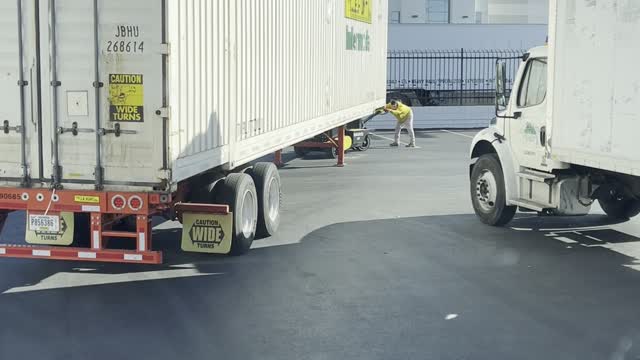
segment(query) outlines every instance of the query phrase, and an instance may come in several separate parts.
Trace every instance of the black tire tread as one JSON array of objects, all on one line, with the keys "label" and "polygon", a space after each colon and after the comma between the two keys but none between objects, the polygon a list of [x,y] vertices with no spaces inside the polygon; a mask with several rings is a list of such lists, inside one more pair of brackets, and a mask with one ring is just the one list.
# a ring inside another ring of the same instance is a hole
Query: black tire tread
[{"label": "black tire tread", "polygon": [[[499,227],[508,224],[513,218],[517,210],[517,206],[507,206],[505,202],[506,194],[504,190],[504,177],[501,165],[497,154],[485,154],[480,157],[474,166],[470,181],[470,188],[473,206],[476,213],[482,222],[488,225]],[[502,188],[502,193],[497,196],[503,198],[496,201],[497,203],[501,201],[500,206],[496,206],[496,211],[490,214],[484,213],[477,207],[475,192],[475,179],[481,166],[494,167],[494,175],[498,184],[498,186]],[[487,165],[483,165],[486,161]]]},{"label": "black tire tread", "polygon": [[619,200],[612,198],[602,198],[598,199],[601,207],[608,216],[614,219],[621,220],[628,220],[640,214],[640,200],[632,199],[627,199]]},{"label": "black tire tread", "polygon": [[234,212],[233,231],[233,238],[231,248],[230,255],[242,255],[248,252],[253,241],[253,238],[247,241],[241,243],[241,240],[237,238],[237,234],[235,214],[235,204],[237,200],[236,197],[238,192],[239,183],[249,175],[242,173],[230,173],[225,179],[218,192],[217,201],[220,203],[228,205],[231,212]]},{"label": "black tire tread", "polygon": [[[274,235],[274,234],[277,229],[272,229],[272,225],[267,224],[267,221],[264,212],[264,192],[265,180],[270,170],[274,171],[279,180],[279,177],[277,167],[271,163],[262,162],[255,164],[250,173],[254,181],[258,195],[258,204],[259,208],[258,217],[257,235],[261,237],[266,237]],[[280,191],[280,203],[282,203],[282,194]]]}]

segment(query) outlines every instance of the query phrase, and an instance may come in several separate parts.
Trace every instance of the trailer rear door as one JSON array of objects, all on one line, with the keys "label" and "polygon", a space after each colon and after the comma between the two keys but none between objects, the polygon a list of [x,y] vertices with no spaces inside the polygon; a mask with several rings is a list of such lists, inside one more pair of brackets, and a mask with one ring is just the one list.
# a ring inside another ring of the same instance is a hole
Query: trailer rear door
[{"label": "trailer rear door", "polygon": [[33,1],[10,0],[0,1],[0,43],[3,47],[0,51],[0,155],[0,183],[23,183],[30,177],[39,177],[38,170],[38,152],[36,127],[38,120],[36,111],[37,105],[32,98],[35,93],[38,81],[38,70],[34,43],[35,33],[34,18],[35,10]]},{"label": "trailer rear door", "polygon": [[122,187],[140,186],[153,187],[162,182],[165,165],[165,129],[162,109],[164,105],[164,54],[167,49],[163,46],[164,0],[49,0],[40,2],[38,27],[41,40],[39,44],[42,64],[42,131],[46,146],[42,147],[44,162],[44,177],[67,187],[100,187],[104,185]]}]

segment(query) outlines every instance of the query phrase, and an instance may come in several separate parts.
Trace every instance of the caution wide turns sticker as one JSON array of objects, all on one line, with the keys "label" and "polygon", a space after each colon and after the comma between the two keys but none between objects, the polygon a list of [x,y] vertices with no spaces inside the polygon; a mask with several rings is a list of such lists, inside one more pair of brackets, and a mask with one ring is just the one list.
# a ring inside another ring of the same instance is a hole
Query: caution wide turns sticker
[{"label": "caution wide turns sticker", "polygon": [[109,74],[109,99],[110,103],[109,112],[110,121],[121,122],[144,122],[144,90],[143,75],[139,74]]},{"label": "caution wide turns sticker", "polygon": [[231,250],[232,230],[233,225],[232,221],[233,217],[231,213],[227,215],[198,214],[184,213],[183,220],[182,240],[181,247],[183,251],[224,254],[228,254]]},{"label": "caution wide turns sticker", "polygon": [[53,214],[34,214],[28,211],[27,215],[26,232],[26,243],[36,245],[48,245],[67,246],[72,244],[74,233],[74,213],[70,212],[64,212]]}]

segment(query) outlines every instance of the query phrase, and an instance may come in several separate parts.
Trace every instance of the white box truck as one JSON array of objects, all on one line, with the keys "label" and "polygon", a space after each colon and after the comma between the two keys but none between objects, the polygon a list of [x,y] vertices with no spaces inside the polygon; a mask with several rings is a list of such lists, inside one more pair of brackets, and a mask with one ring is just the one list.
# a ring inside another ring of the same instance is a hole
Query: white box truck
[{"label": "white box truck", "polygon": [[[303,1],[215,0],[4,0],[0,2],[0,36],[3,47],[0,58],[0,227],[10,211],[27,210],[26,239],[32,246],[0,246],[0,256],[144,263],[161,263],[161,253],[152,249],[150,219],[157,214],[183,221],[183,250],[222,253],[245,253],[257,233],[272,235],[280,220],[280,182],[277,169],[270,163],[249,164],[258,158],[373,113],[385,100],[387,24],[387,0],[307,0]],[[136,251],[109,249],[109,238],[129,238],[136,243]],[[90,230],[88,248],[72,246],[84,229]],[[81,214],[90,219],[85,227]]]},{"label": "white box truck", "polygon": [[607,215],[617,219],[628,219],[640,213],[640,152],[637,147],[640,130],[640,74],[637,70],[637,57],[640,53],[636,38],[640,30],[640,3],[633,1],[600,1],[552,0],[550,4],[550,21],[548,45],[530,50],[523,58],[508,102],[505,89],[506,78],[503,64],[499,62],[497,68],[497,84],[496,119],[492,126],[476,135],[471,148],[471,197],[476,214],[487,224],[504,225],[511,220],[518,207],[552,215],[583,215],[589,212],[592,204],[597,200]]}]

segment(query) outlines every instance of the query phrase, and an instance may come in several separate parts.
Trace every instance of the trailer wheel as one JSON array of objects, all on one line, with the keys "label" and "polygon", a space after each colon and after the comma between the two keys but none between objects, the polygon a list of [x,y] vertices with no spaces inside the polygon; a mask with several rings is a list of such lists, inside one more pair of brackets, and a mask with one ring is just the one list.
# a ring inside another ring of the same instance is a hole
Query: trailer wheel
[{"label": "trailer wheel", "polygon": [[257,235],[264,237],[275,235],[280,223],[280,212],[282,196],[281,189],[281,181],[277,167],[272,163],[263,162],[255,164],[250,173],[256,186],[258,202],[258,214]]},{"label": "trailer wheel", "polygon": [[248,252],[255,237],[258,214],[258,206],[256,188],[251,176],[243,173],[234,173],[228,175],[220,187],[218,194],[218,202],[229,206],[231,212],[233,212],[233,236],[230,255],[241,255]]},{"label": "trailer wheel", "polygon": [[506,205],[506,194],[503,173],[499,160],[495,154],[487,154],[480,157],[474,166],[471,177],[470,191],[473,205],[475,212],[483,223],[494,226],[503,226],[510,222],[516,213],[517,207]]},{"label": "trailer wheel", "polygon": [[608,193],[609,196],[603,197],[598,199],[600,206],[609,217],[619,220],[627,220],[634,217],[640,213],[640,200],[625,198],[619,199],[615,197]]}]

